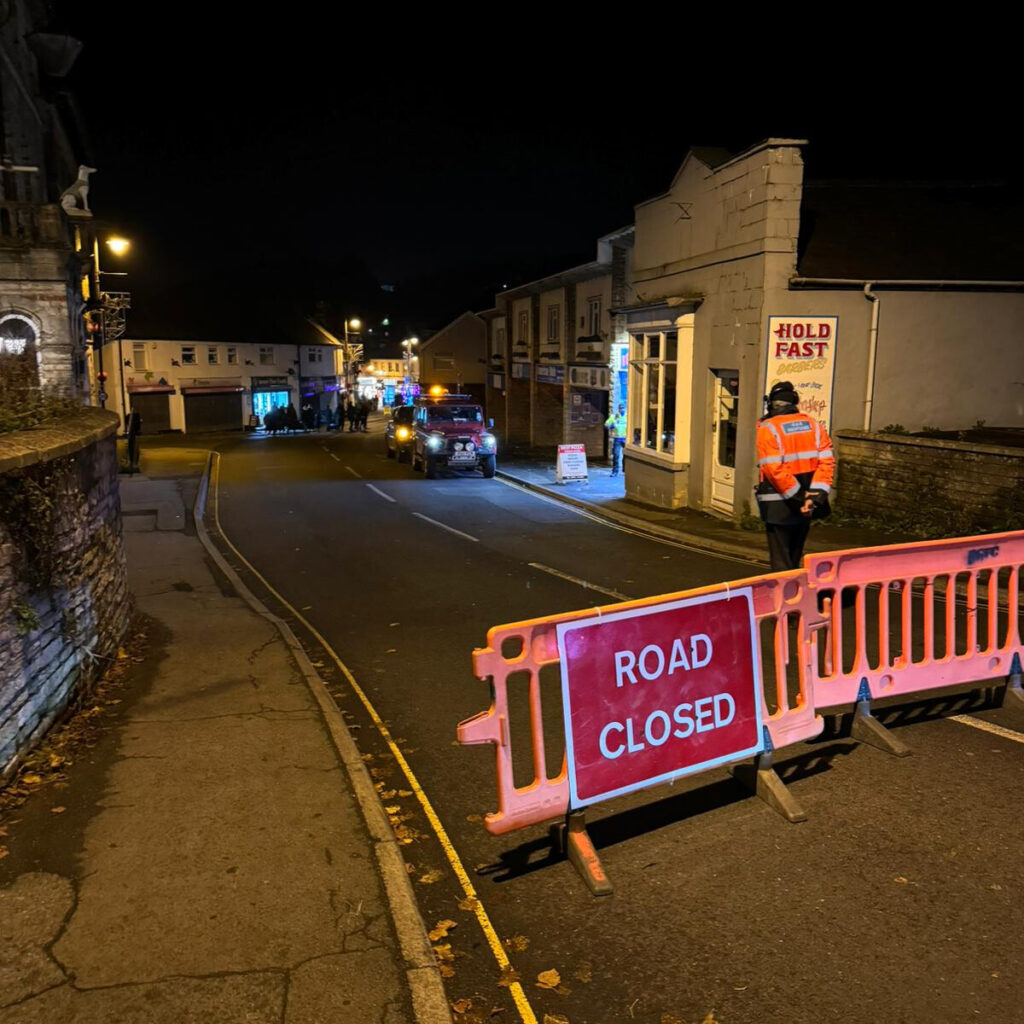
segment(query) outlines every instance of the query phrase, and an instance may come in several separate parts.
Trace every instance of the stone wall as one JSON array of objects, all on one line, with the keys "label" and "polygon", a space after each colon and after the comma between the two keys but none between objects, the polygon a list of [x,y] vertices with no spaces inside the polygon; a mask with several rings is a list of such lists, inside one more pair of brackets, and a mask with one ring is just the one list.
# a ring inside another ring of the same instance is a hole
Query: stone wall
[{"label": "stone wall", "polygon": [[1013,516],[1024,518],[1024,449],[982,445],[948,440],[840,429],[835,436],[838,450],[837,505],[844,513],[875,518],[911,526],[916,523],[947,533],[1017,528]]},{"label": "stone wall", "polygon": [[116,654],[128,622],[129,602],[121,529],[116,442],[117,416],[100,409],[85,409],[54,427],[0,435],[0,777],[6,776],[75,697],[86,690]]}]

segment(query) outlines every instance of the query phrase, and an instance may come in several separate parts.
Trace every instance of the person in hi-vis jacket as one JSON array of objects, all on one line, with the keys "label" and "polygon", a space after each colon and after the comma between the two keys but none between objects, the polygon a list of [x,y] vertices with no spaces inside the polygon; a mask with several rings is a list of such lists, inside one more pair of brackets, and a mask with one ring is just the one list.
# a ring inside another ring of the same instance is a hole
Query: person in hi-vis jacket
[{"label": "person in hi-vis jacket", "polygon": [[808,415],[798,411],[799,395],[789,381],[775,383],[766,397],[766,416],[758,423],[756,445],[760,479],[755,491],[761,518],[765,522],[771,567],[774,572],[799,568],[812,519],[825,517],[830,512],[829,497],[834,479],[835,461],[831,439],[824,425]]},{"label": "person in hi-vis jacket", "polygon": [[618,408],[618,413],[609,415],[604,425],[609,434],[612,447],[611,452],[612,462],[611,477],[617,476],[622,469],[622,463],[623,451],[626,439],[627,421],[624,403],[619,403]]}]

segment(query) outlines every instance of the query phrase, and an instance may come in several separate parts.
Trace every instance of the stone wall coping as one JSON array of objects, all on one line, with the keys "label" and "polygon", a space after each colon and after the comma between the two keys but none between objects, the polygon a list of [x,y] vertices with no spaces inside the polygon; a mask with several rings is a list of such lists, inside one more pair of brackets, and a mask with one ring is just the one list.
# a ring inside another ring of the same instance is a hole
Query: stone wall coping
[{"label": "stone wall coping", "polygon": [[951,450],[967,454],[992,455],[1024,460],[1024,448],[980,444],[972,442],[963,442],[941,438],[919,437],[907,435],[867,431],[849,428],[842,428],[834,432],[834,437],[840,440],[864,441],[904,446]]},{"label": "stone wall coping", "polygon": [[117,432],[121,423],[118,414],[102,409],[85,407],[79,411],[35,428],[0,435],[0,474],[71,455]]}]

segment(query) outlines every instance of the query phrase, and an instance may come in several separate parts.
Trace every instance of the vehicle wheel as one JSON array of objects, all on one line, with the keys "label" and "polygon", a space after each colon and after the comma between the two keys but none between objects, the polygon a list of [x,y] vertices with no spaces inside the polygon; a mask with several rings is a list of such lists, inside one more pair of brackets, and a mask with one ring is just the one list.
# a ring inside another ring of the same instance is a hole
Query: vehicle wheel
[{"label": "vehicle wheel", "polygon": [[390,447],[386,445],[386,452],[387,458],[392,459],[396,458],[396,452]]},{"label": "vehicle wheel", "polygon": [[425,473],[427,479],[435,479],[437,475],[437,471],[436,460],[431,456],[427,454],[425,462]]},{"label": "vehicle wheel", "polygon": [[489,479],[494,477],[496,468],[496,459],[495,455],[481,457],[480,466],[484,477]]}]

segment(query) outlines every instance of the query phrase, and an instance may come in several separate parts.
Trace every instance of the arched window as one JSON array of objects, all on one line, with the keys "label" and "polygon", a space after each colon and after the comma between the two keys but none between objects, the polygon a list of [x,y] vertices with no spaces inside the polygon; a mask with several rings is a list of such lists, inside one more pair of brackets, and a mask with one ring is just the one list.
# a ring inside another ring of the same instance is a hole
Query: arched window
[{"label": "arched window", "polygon": [[0,355],[9,355],[20,356],[31,350],[35,349],[38,338],[38,331],[34,322],[26,315],[14,312],[10,312],[0,315]]}]

